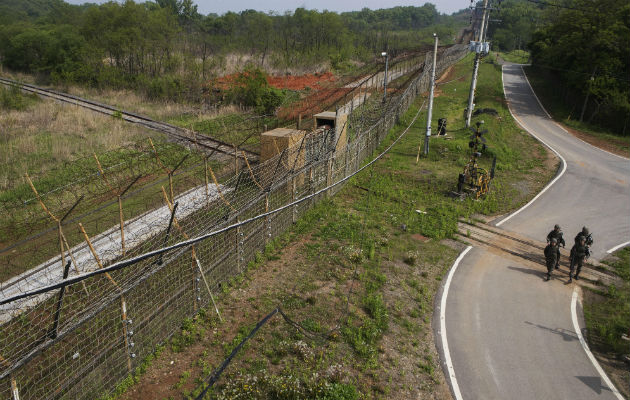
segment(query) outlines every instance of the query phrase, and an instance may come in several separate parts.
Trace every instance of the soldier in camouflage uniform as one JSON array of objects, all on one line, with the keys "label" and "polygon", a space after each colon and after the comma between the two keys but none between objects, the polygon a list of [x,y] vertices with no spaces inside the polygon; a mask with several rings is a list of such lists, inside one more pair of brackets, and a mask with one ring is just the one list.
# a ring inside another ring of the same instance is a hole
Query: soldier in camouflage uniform
[{"label": "soldier in camouflage uniform", "polygon": [[585,238],[585,243],[587,247],[591,246],[593,243],[592,235],[590,234],[588,229],[587,227],[583,227],[581,231],[579,232],[578,233],[574,239],[576,245],[580,244],[579,243],[581,238]]},{"label": "soldier in camouflage uniform", "polygon": [[560,227],[557,223],[553,230],[548,233],[547,238],[548,245],[552,239],[556,239],[557,243],[556,250],[557,252],[556,263],[554,266],[555,270],[559,268],[560,254],[560,249],[559,251],[560,245],[565,248],[566,243],[563,237],[563,233]]},{"label": "soldier in camouflage uniform", "polygon": [[554,268],[557,268],[557,263],[559,255],[558,247],[558,243],[556,238],[551,238],[549,243],[544,250],[545,259],[546,259],[547,272],[546,281],[548,281],[551,279],[551,275]]},{"label": "soldier in camouflage uniform", "polygon": [[[570,267],[569,282],[572,282],[572,277],[575,277],[576,280],[579,280],[579,274],[583,265],[584,261],[590,256],[589,248],[586,244],[586,238],[579,238],[579,243],[574,245],[571,250],[571,262]],[[573,274],[576,267],[578,268],[573,276]]]}]

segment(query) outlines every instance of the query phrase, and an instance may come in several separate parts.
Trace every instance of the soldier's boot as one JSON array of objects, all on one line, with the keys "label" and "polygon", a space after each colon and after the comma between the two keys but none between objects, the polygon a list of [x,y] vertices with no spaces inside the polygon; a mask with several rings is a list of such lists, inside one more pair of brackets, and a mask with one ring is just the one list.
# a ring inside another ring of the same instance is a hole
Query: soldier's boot
[{"label": "soldier's boot", "polygon": [[548,273],[547,272],[545,281],[549,281],[551,277],[551,275],[552,274]]},{"label": "soldier's boot", "polygon": [[572,277],[570,274],[569,277],[568,283],[571,283],[572,281]]},{"label": "soldier's boot", "polygon": [[581,267],[583,266],[579,265],[578,266],[576,270],[575,277],[576,280],[579,280],[579,275],[581,272]]}]

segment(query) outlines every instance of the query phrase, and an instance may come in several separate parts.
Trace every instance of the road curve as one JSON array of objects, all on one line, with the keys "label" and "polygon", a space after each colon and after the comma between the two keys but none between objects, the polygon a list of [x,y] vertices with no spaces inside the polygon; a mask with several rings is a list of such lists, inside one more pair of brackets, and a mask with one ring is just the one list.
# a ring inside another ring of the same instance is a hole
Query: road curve
[{"label": "road curve", "polygon": [[[576,332],[575,325],[583,330],[582,311],[578,301],[575,324],[571,310],[574,287],[557,278],[544,283],[542,270],[534,270],[515,261],[474,247],[461,260],[444,290],[442,305],[445,321],[439,331],[442,354],[451,354],[446,360],[446,371],[456,398],[473,399],[619,399],[620,395],[615,394],[598,371],[580,342],[581,332]],[[504,91],[512,113],[524,128],[557,152],[563,162],[556,180],[537,198],[521,210],[493,222],[501,227],[541,241],[556,222],[562,226],[567,243],[567,249],[562,250],[566,255],[576,233],[586,224],[594,234],[593,258],[601,259],[609,249],[630,240],[630,160],[609,153],[585,143],[566,132],[553,121],[539,103],[519,65],[505,65],[503,69]]]}]

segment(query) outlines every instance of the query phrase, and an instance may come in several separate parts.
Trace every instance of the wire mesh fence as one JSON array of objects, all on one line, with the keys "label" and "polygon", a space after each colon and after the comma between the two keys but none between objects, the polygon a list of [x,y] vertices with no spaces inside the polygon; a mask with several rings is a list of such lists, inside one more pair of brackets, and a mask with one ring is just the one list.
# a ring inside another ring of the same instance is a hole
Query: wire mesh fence
[{"label": "wire mesh fence", "polygon": [[[40,224],[44,231],[0,252],[1,263],[20,272],[0,285],[0,397],[27,399],[67,398],[92,399],[108,394],[149,354],[180,327],[183,320],[213,303],[214,297],[229,280],[242,272],[270,240],[285,231],[319,199],[338,190],[341,182],[356,173],[419,93],[428,89],[431,68],[417,68],[415,75],[396,86],[384,102],[365,87],[362,104],[348,110],[346,143],[333,129],[319,129],[301,134],[300,139],[265,161],[251,166],[244,155],[230,168],[214,165],[201,155],[186,150],[168,158],[152,145],[138,152],[132,168],[95,160],[97,173],[85,177],[85,182],[44,194],[31,185],[33,196],[25,211],[16,208],[13,225]],[[456,45],[440,52],[437,69],[439,74],[467,54],[466,46]],[[97,211],[79,207],[85,198],[94,199],[107,196],[107,201]],[[429,54],[423,64],[429,66],[432,58]]]}]

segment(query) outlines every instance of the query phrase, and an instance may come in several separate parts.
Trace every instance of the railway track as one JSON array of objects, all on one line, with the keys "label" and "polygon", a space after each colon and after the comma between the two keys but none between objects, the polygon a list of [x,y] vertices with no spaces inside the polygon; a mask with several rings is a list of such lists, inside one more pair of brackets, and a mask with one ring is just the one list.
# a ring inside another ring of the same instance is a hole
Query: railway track
[{"label": "railway track", "polygon": [[76,96],[47,89],[5,78],[0,78],[0,83],[9,86],[16,86],[24,91],[57,100],[63,102],[72,104],[114,117],[119,117],[125,121],[133,123],[158,131],[165,133],[170,139],[187,147],[196,146],[200,148],[211,158],[224,159],[228,156],[234,157],[236,152],[237,156],[241,157],[240,152],[244,151],[249,161],[254,162],[258,161],[259,157],[257,153],[244,149],[237,149],[232,145],[219,140],[202,135],[195,135],[193,131],[163,122],[154,120],[145,116],[121,110],[111,106]]}]

